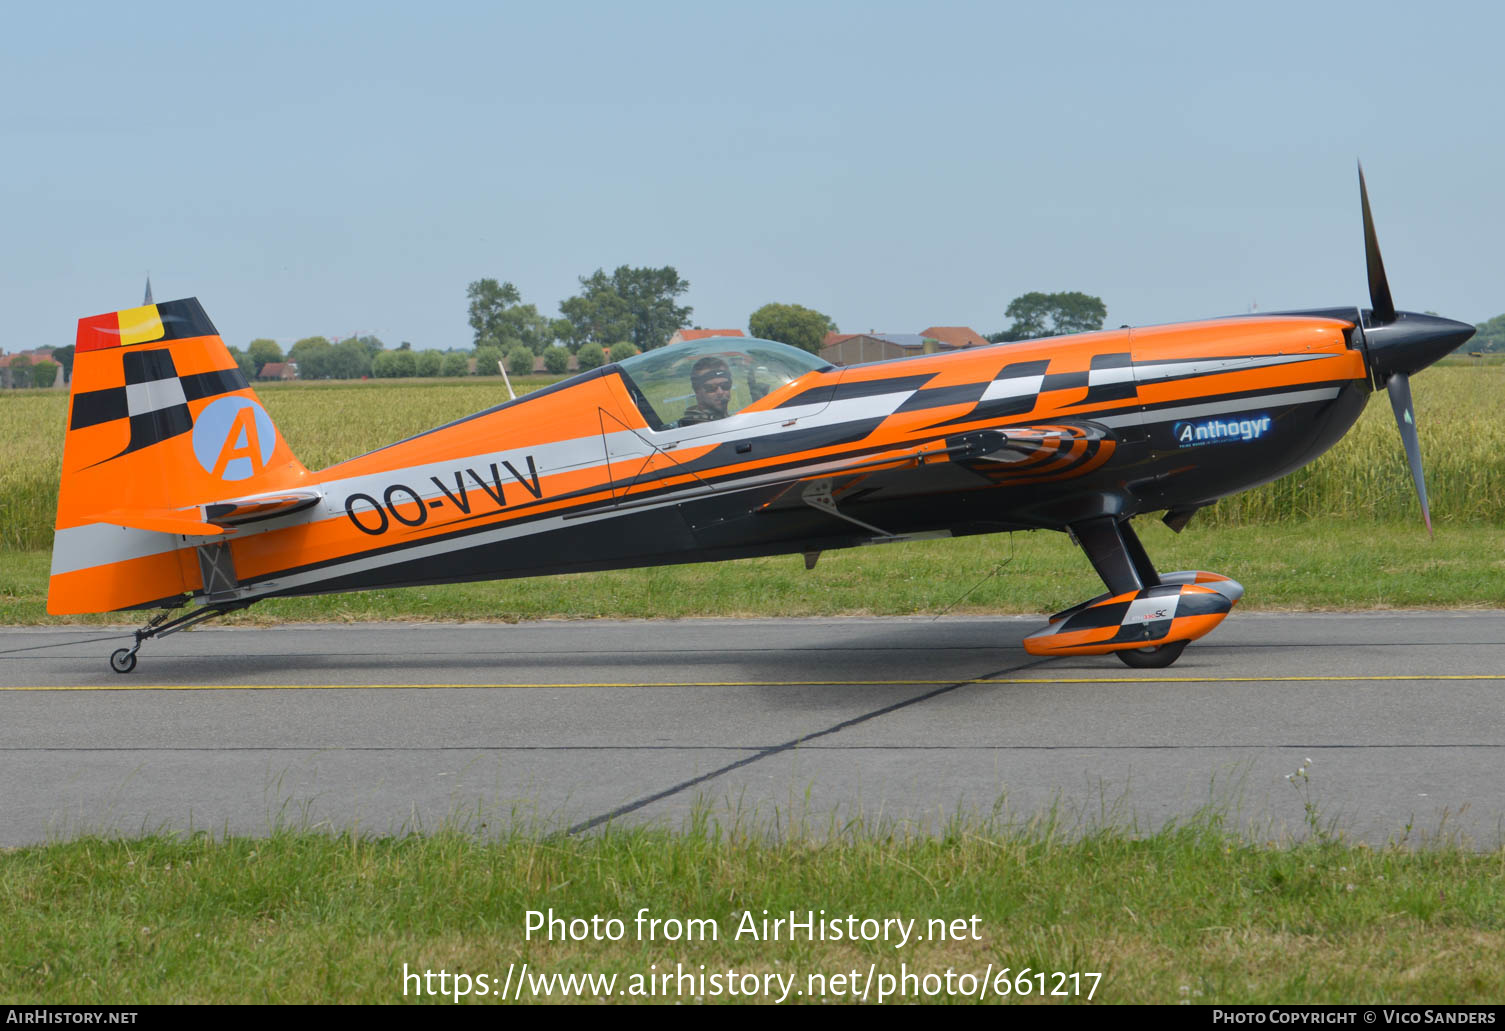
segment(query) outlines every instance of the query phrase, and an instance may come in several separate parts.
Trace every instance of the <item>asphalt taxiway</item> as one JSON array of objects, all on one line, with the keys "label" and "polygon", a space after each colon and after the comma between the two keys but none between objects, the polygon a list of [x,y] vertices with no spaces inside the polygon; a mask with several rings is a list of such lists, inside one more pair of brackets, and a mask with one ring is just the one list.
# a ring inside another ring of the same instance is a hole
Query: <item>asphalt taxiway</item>
[{"label": "asphalt taxiway", "polygon": [[823,834],[852,825],[938,831],[955,818],[1023,820],[1049,809],[1070,828],[1110,821],[1149,829],[1212,805],[1240,830],[1270,840],[1307,834],[1309,800],[1321,825],[1373,843],[1454,834],[1483,849],[1505,839],[1505,611],[1276,615],[1239,612],[1167,670],[1130,670],[1111,657],[1036,660],[1019,646],[1039,618],[731,620],[349,625],[197,630],[146,644],[135,673],[115,675],[105,661],[129,636],[103,628],[0,628],[0,845],[19,845],[86,832],[203,831],[257,835],[279,826],[356,827],[375,833],[454,826],[491,833],[513,825],[588,833],[609,821],[683,826],[694,811],[729,824]]}]

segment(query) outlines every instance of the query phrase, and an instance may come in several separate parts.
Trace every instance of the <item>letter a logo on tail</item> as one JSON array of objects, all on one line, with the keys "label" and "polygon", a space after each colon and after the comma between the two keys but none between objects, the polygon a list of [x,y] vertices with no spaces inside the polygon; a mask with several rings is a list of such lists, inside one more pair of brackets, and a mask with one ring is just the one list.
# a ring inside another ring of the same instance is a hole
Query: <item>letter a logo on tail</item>
[{"label": "letter a logo on tail", "polygon": [[270,460],[275,446],[276,435],[270,416],[257,402],[243,397],[223,397],[207,406],[195,422],[193,430],[193,444],[196,457],[202,468],[212,476],[227,481],[236,481],[248,479],[260,472]]}]

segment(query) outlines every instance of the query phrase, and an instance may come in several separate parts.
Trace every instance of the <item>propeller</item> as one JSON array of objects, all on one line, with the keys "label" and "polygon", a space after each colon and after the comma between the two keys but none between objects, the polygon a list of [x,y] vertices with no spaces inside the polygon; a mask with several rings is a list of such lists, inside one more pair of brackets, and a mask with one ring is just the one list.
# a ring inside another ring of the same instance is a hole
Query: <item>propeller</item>
[{"label": "propeller", "polygon": [[1429,535],[1433,534],[1409,380],[1409,376],[1456,349],[1476,331],[1472,325],[1430,315],[1396,311],[1383,267],[1361,163],[1359,173],[1369,291],[1372,309],[1363,320],[1362,335],[1368,366],[1376,388],[1383,383],[1388,392]]},{"label": "propeller", "polygon": [[1405,449],[1408,463],[1418,496],[1429,537],[1435,535],[1430,517],[1427,493],[1409,383],[1409,376],[1403,373],[1395,373],[1387,380],[1386,387]]},{"label": "propeller", "polygon": [[1364,229],[1368,283],[1374,320],[1379,324],[1387,324],[1395,321],[1396,314],[1377,240],[1364,176],[1361,163],[1358,168]]}]

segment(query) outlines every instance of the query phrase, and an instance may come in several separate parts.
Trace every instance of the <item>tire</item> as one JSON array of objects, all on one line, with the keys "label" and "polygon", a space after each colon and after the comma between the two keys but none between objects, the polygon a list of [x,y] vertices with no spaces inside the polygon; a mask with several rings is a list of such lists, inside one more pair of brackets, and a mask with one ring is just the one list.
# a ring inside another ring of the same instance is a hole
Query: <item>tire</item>
[{"label": "tire", "polygon": [[132,672],[136,666],[137,660],[135,652],[130,649],[124,648],[114,651],[110,657],[110,666],[116,673],[123,674]]},{"label": "tire", "polygon": [[1170,667],[1179,657],[1190,641],[1180,640],[1149,648],[1139,649],[1121,650],[1114,653],[1123,663],[1132,668],[1151,669]]}]

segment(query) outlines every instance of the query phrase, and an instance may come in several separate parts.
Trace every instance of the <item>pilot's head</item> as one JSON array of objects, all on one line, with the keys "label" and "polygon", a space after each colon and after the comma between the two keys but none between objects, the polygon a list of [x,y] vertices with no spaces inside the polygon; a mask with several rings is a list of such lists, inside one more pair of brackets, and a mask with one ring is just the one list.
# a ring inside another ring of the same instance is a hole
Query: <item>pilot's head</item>
[{"label": "pilot's head", "polygon": [[721,357],[707,356],[696,362],[692,369],[691,382],[697,405],[714,413],[719,417],[726,416],[732,385],[732,378],[726,362]]}]

